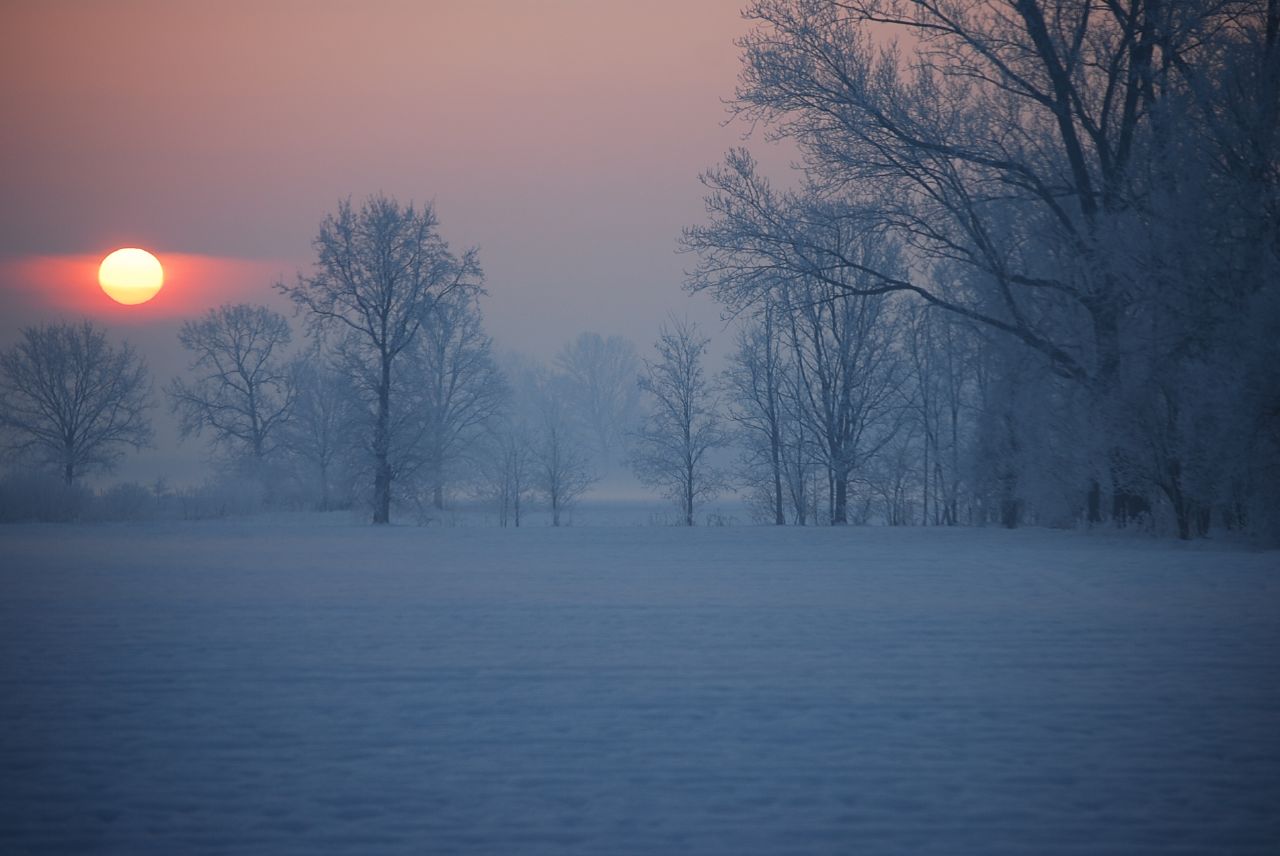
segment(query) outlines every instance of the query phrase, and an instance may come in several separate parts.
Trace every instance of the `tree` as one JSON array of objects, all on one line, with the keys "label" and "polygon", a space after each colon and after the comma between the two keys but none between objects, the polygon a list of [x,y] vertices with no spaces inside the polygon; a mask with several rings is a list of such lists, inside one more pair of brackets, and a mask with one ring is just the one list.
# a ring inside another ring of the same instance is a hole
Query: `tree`
[{"label": "tree", "polygon": [[693,322],[673,319],[662,326],[656,343],[657,359],[645,360],[638,386],[650,397],[650,409],[635,437],[632,465],[637,477],[646,485],[663,490],[680,508],[684,525],[694,526],[696,504],[714,498],[724,485],[724,477],[711,459],[712,453],[728,444],[729,438],[720,425],[719,405],[714,386],[706,377],[702,365],[709,340],[701,335]]},{"label": "tree", "polygon": [[762,494],[774,525],[786,525],[784,463],[788,413],[783,400],[783,390],[788,369],[784,355],[782,331],[778,327],[779,310],[773,302],[766,302],[756,319],[739,331],[736,350],[725,373],[725,386],[731,396],[728,417],[738,426],[744,451],[741,468],[745,481],[756,487],[757,494]]},{"label": "tree", "polygon": [[147,411],[151,405],[149,380],[145,364],[130,345],[110,346],[104,333],[87,320],[79,324],[54,324],[24,328],[20,342],[0,353],[0,426],[7,432],[9,450],[56,466],[67,486],[92,470],[110,471],[127,448],[139,449],[151,443],[152,433]]},{"label": "tree", "polygon": [[[811,216],[838,216],[867,230],[897,238],[922,261],[917,274],[843,258],[839,246],[825,245],[765,214],[772,204],[745,152],[732,155],[723,171],[706,176],[727,216],[708,230],[692,229],[688,236],[698,248],[724,248],[713,232],[740,214],[757,228],[738,234],[846,290],[867,294],[901,290],[1006,332],[1049,358],[1058,372],[1083,380],[1110,374],[1116,367],[1120,315],[1127,300],[1107,245],[1143,195],[1141,164],[1157,101],[1165,91],[1152,83],[1170,70],[1158,60],[1189,60],[1222,15],[1166,16],[1158,2],[1060,4],[1049,15],[1036,0],[1020,0],[1004,11],[951,0],[828,2],[821,0],[758,0],[746,13],[760,25],[741,41],[746,62],[735,106],[741,115],[769,123],[799,144],[821,205],[808,204]],[[949,295],[930,274],[929,262],[960,264],[973,271],[980,293]],[[1044,303],[1089,321],[1092,352],[1081,351],[1078,326],[1045,326],[1040,319]],[[892,46],[876,49],[872,27],[917,46],[909,63]],[[1072,265],[1029,249],[1040,237],[1087,263]],[[851,267],[866,276],[859,285],[829,275]]]},{"label": "tree", "polygon": [[490,497],[496,502],[500,526],[521,525],[524,502],[535,490],[536,473],[535,442],[542,388],[545,383],[545,374],[539,366],[518,354],[509,352],[501,356],[500,368],[504,381],[502,386],[504,399],[499,417],[487,424],[488,435],[482,447],[482,460],[480,470]]},{"label": "tree", "polygon": [[907,306],[903,320],[904,346],[909,379],[905,394],[912,422],[919,433],[921,520],[923,525],[937,524],[956,525],[959,521],[962,443],[969,433],[968,417],[972,411],[973,349],[968,322],[930,306],[917,304]]},{"label": "tree", "polygon": [[[348,376],[327,364],[317,348],[296,359],[292,372],[296,397],[290,420],[282,426],[282,444],[292,458],[313,476],[320,510],[329,510],[335,506],[335,488],[339,475],[347,476],[351,467],[352,447],[351,438],[357,425],[357,402]],[[350,500],[348,480],[339,499],[342,504]]]},{"label": "tree", "polygon": [[518,529],[521,524],[523,503],[531,488],[534,464],[534,448],[530,439],[531,432],[527,423],[521,419],[508,417],[491,426],[491,432],[485,447],[485,454],[481,469],[498,509],[499,526],[506,527],[509,523]]},{"label": "tree", "polygon": [[584,332],[562,349],[555,359],[556,366],[567,379],[566,389],[585,429],[601,459],[607,463],[634,420],[639,398],[636,382],[639,366],[634,346],[620,335],[605,338],[594,332]]},{"label": "tree", "polygon": [[[1280,1],[1167,3],[1163,0],[979,3],[945,0],[757,0],[747,11],[758,26],[741,41],[745,65],[734,106],[739,115],[800,146],[805,176],[797,190],[775,191],[744,149],[704,176],[711,223],[685,230],[684,245],[701,256],[689,287],[712,290],[734,312],[765,300],[778,279],[809,278],[861,297],[900,292],[1009,338],[1049,370],[1087,392],[1090,461],[1089,518],[1101,521],[1103,489],[1111,491],[1111,519],[1121,523],[1162,495],[1186,532],[1189,517],[1225,486],[1203,463],[1222,460],[1230,431],[1203,430],[1217,411],[1195,382],[1235,364],[1227,353],[1268,354],[1264,330],[1276,328],[1274,303],[1262,296],[1276,269],[1280,214],[1276,191],[1280,163]],[[1226,409],[1243,413],[1237,424],[1257,424],[1278,384],[1273,380],[1242,381]],[[843,252],[847,233],[902,245],[906,265],[885,265]],[[1268,361],[1246,358],[1242,377]],[[1234,434],[1261,454],[1269,447]],[[1261,309],[1270,321],[1245,321]],[[1208,387],[1233,382],[1229,372]]]},{"label": "tree", "polygon": [[470,454],[475,453],[491,422],[497,417],[506,397],[505,381],[492,356],[492,341],[484,332],[476,293],[465,289],[436,301],[422,320],[421,330],[408,352],[406,392],[421,423],[422,455],[427,471],[433,508],[443,509],[445,488],[453,469]]},{"label": "tree", "polygon": [[827,470],[829,485],[829,520],[834,526],[848,523],[848,497],[850,478],[890,441],[896,429],[897,403],[894,398],[901,379],[893,343],[892,309],[884,297],[847,297],[819,281],[808,281],[798,286],[803,297],[789,315],[789,337],[795,362],[801,416]]},{"label": "tree", "polygon": [[275,452],[282,426],[288,420],[297,395],[291,364],[282,353],[292,340],[287,318],[263,306],[236,304],[210,309],[200,320],[183,323],[178,339],[193,358],[188,370],[195,375],[190,381],[175,377],[166,389],[184,437],[211,430],[215,446],[237,455],[243,455],[259,466]]},{"label": "tree", "polygon": [[552,526],[560,526],[562,515],[596,480],[583,444],[575,429],[566,404],[565,381],[562,377],[554,376],[545,380],[539,391],[537,427],[532,449],[532,460],[534,484],[544,497],[552,514]]},{"label": "tree", "polygon": [[372,436],[374,524],[389,524],[392,491],[393,401],[399,390],[394,369],[398,359],[418,336],[423,320],[439,301],[455,293],[479,290],[483,278],[474,248],[456,257],[440,235],[435,210],[430,204],[419,209],[380,195],[371,197],[357,212],[348,200],[323,221],[314,243],[318,257],[314,275],[299,277],[295,285],[277,285],[307,317],[314,331],[333,328],[345,330],[348,356],[370,383],[374,396]]}]

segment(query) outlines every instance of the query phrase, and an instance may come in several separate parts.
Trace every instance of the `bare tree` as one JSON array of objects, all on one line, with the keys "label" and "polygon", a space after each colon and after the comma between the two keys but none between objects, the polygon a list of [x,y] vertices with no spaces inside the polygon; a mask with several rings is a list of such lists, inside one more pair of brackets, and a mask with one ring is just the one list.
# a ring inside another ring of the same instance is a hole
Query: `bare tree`
[{"label": "bare tree", "polygon": [[296,398],[291,417],[283,426],[282,443],[292,457],[314,480],[320,510],[328,510],[351,499],[346,489],[335,498],[335,489],[350,473],[353,449],[351,439],[357,428],[357,403],[348,376],[327,364],[319,350],[313,350],[296,359],[292,374],[294,379]]},{"label": "bare tree", "polygon": [[546,375],[542,369],[519,354],[508,352],[500,358],[504,398],[500,415],[488,423],[488,435],[481,447],[483,457],[479,469],[485,480],[484,489],[497,504],[499,526],[521,525],[526,500],[535,493],[536,473],[536,426],[539,420],[539,406]]},{"label": "bare tree", "polygon": [[903,388],[912,421],[918,429],[920,477],[921,521],[923,525],[937,524],[956,525],[959,521],[962,443],[971,431],[973,370],[973,346],[966,322],[926,305],[915,304],[906,308],[902,332],[910,383]]},{"label": "bare tree", "polygon": [[528,423],[521,419],[508,417],[492,425],[490,435],[484,447],[485,455],[480,469],[486,478],[490,493],[497,505],[499,526],[504,527],[511,525],[517,528],[521,525],[523,505],[534,480],[534,447],[530,438],[532,433]]},{"label": "bare tree", "polygon": [[407,353],[407,373],[411,379],[406,385],[406,392],[422,423],[422,456],[426,467],[432,506],[443,510],[446,485],[457,466],[469,455],[476,453],[489,425],[497,416],[506,398],[505,381],[492,356],[492,341],[484,332],[476,293],[465,289],[436,301],[423,319],[420,333]]},{"label": "bare tree", "polygon": [[291,363],[283,352],[292,339],[286,317],[263,306],[236,304],[211,309],[197,321],[185,321],[179,333],[179,340],[192,357],[189,369],[192,379],[174,378],[165,390],[178,417],[183,437],[211,430],[215,445],[234,455],[242,455],[259,464],[276,450],[281,428],[289,417],[296,395]]},{"label": "bare tree", "polygon": [[374,524],[389,524],[392,489],[393,401],[397,392],[394,369],[398,357],[415,341],[425,316],[438,301],[456,292],[478,289],[483,278],[474,248],[456,257],[439,234],[434,207],[403,206],[386,196],[373,196],[357,212],[348,201],[340,203],[338,213],[324,219],[314,243],[318,256],[315,274],[300,277],[295,285],[278,284],[278,289],[292,299],[315,329],[335,327],[347,330],[348,355],[362,367],[375,395],[372,436]]},{"label": "bare tree", "polygon": [[16,455],[29,455],[41,462],[56,465],[68,486],[85,473],[110,470],[128,447],[139,449],[151,443],[152,433],[147,412],[151,404],[149,379],[144,363],[128,343],[112,348],[103,332],[88,321],[78,324],[56,324],[23,328],[21,341],[0,353],[0,426],[5,430],[8,449]]},{"label": "bare tree", "polygon": [[757,493],[763,493],[770,517],[775,525],[786,525],[784,484],[788,411],[783,400],[783,392],[788,366],[784,357],[783,332],[778,325],[778,307],[769,300],[749,326],[739,331],[736,350],[725,373],[725,385],[731,397],[728,409],[728,417],[738,426],[744,451],[740,467],[746,483],[757,486]]},{"label": "bare tree", "polygon": [[555,359],[556,367],[566,376],[568,393],[600,458],[606,463],[610,461],[622,438],[633,422],[637,410],[639,397],[636,381],[639,369],[639,362],[632,343],[620,336],[603,337],[593,332],[584,332],[562,349]]},{"label": "bare tree", "polygon": [[562,515],[597,479],[591,468],[585,445],[576,431],[566,403],[565,379],[559,376],[551,376],[542,384],[538,406],[538,421],[532,451],[534,484],[544,498],[552,514],[552,526],[561,526]]},{"label": "bare tree", "polygon": [[[742,40],[744,68],[735,106],[739,114],[800,145],[806,180],[797,192],[776,192],[742,149],[704,177],[711,223],[685,231],[685,246],[701,255],[689,286],[713,291],[734,311],[765,299],[780,276],[806,277],[864,297],[900,291],[1009,337],[1090,394],[1091,432],[1102,438],[1088,504],[1090,519],[1101,520],[1103,482],[1112,493],[1111,519],[1123,522],[1159,492],[1177,509],[1191,484],[1186,458],[1208,441],[1197,437],[1193,379],[1231,364],[1219,356],[1268,325],[1242,323],[1252,312],[1274,312],[1263,287],[1275,265],[1280,206],[1275,205],[1280,143],[1280,4],[1275,0],[1208,2],[1047,3],[1033,0],[996,4],[943,0],[757,0],[746,13],[758,26]],[[909,264],[887,266],[844,254],[841,230],[901,243]],[[1199,476],[1202,506],[1218,488]],[[1258,399],[1242,387],[1230,409]],[[1161,443],[1163,463],[1139,465]]]},{"label": "bare tree", "polygon": [[663,490],[680,508],[684,525],[694,526],[696,504],[714,498],[725,484],[723,475],[711,459],[711,455],[728,444],[729,438],[721,426],[718,400],[714,386],[706,376],[702,365],[709,339],[702,336],[694,323],[685,320],[673,319],[662,327],[656,344],[657,356],[653,361],[645,360],[639,386],[650,398],[650,409],[635,437],[632,465],[637,477],[645,484]]}]

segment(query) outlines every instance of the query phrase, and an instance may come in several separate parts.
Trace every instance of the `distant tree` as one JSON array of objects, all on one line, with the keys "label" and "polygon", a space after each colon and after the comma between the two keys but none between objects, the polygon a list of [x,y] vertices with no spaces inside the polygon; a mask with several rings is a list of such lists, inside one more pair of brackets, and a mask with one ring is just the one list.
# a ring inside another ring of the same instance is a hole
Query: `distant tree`
[{"label": "distant tree", "polygon": [[505,418],[490,426],[490,435],[484,447],[485,452],[480,469],[486,480],[491,496],[497,503],[499,526],[521,527],[523,502],[529,493],[534,476],[534,447],[530,438],[531,431],[527,422],[519,419]]},{"label": "distant tree", "polygon": [[650,409],[635,437],[632,465],[637,477],[645,484],[662,490],[679,505],[684,525],[694,526],[695,504],[714,498],[724,485],[724,477],[709,458],[713,452],[727,445],[729,435],[722,429],[715,387],[706,376],[702,365],[709,339],[703,337],[692,322],[674,319],[662,327],[656,344],[657,359],[644,361],[644,371],[639,381],[640,389],[650,396]]},{"label": "distant tree", "polygon": [[596,481],[584,444],[576,431],[565,402],[564,378],[553,377],[544,382],[538,404],[538,419],[532,451],[534,484],[543,496],[552,514],[552,526],[559,526],[564,512]]},{"label": "distant tree", "polygon": [[[1093,457],[1063,456],[1037,424],[1043,412],[1009,413],[1016,430],[986,410],[984,445],[1013,447],[1028,466],[1003,476],[1002,519],[1035,518],[1030,497],[1059,477],[1089,473],[1079,503],[1052,499],[1058,517],[1080,504],[1090,523],[1171,517],[1184,537],[1206,532],[1213,513],[1238,526],[1246,507],[1273,504],[1275,478],[1254,478],[1260,468],[1280,473],[1275,443],[1258,432],[1280,390],[1271,343],[1280,324],[1272,289],[1280,259],[1280,2],[1049,2],[1029,0],[1000,4],[939,0],[754,0],[743,14],[757,25],[740,40],[744,64],[731,110],[798,147],[804,178],[794,191],[775,190],[747,151],[735,150],[705,176],[709,222],[685,231],[684,245],[701,256],[688,287],[712,292],[734,313],[771,297],[778,281],[819,281],[847,296],[878,297],[895,291],[1016,344],[1024,353],[987,367],[1022,372],[1034,361],[1087,393],[1082,431],[1066,433],[1069,444]],[[941,365],[930,356],[920,363],[930,377],[916,406],[923,438],[924,497],[935,520],[956,520],[959,464],[946,443],[953,421]],[[1019,408],[1077,398],[1055,378],[1052,397],[1021,387],[1021,379],[990,378],[992,398]],[[845,253],[848,234],[903,247],[904,260]],[[1036,459],[1059,458],[1046,470]]]},{"label": "distant tree", "polygon": [[314,243],[318,256],[315,274],[300,277],[295,285],[280,284],[276,287],[306,313],[313,329],[335,328],[347,330],[347,357],[359,366],[374,395],[372,436],[374,524],[389,524],[392,485],[393,401],[399,390],[393,367],[419,333],[424,319],[437,302],[454,293],[480,289],[482,275],[474,248],[456,257],[440,235],[434,207],[427,205],[420,210],[383,196],[373,196],[357,212],[348,201],[340,203],[338,213],[324,219]]},{"label": "distant tree", "polygon": [[296,395],[290,362],[283,353],[292,339],[287,318],[263,306],[236,304],[210,309],[201,319],[183,323],[178,340],[192,356],[190,380],[175,377],[165,389],[184,437],[211,431],[215,447],[259,464],[276,450],[279,434],[292,409]]},{"label": "distant tree", "polygon": [[633,344],[621,336],[603,337],[593,332],[584,332],[562,349],[556,358],[556,366],[566,378],[568,394],[597,452],[605,462],[609,461],[634,418],[638,405],[639,396],[636,380],[639,370],[639,363]]},{"label": "distant tree", "polygon": [[738,427],[744,452],[741,468],[747,482],[761,489],[766,498],[771,521],[776,525],[786,525],[784,463],[788,413],[783,400],[783,391],[787,370],[776,304],[767,301],[756,318],[738,333],[736,350],[731,357],[730,367],[725,373],[725,386],[731,397],[728,409],[728,416]]},{"label": "distant tree", "polygon": [[421,331],[407,353],[406,374],[410,377],[405,388],[417,418],[421,420],[422,458],[426,468],[432,507],[443,509],[446,484],[460,464],[476,453],[490,423],[495,420],[506,398],[505,381],[492,356],[492,340],[484,331],[475,291],[457,291],[435,302],[422,319]]},{"label": "distant tree", "polygon": [[110,346],[103,332],[88,321],[78,324],[56,324],[24,328],[20,342],[0,353],[0,428],[4,428],[8,448],[16,455],[29,455],[44,463],[56,465],[68,486],[81,476],[95,470],[109,471],[128,447],[141,448],[151,443],[152,433],[147,411],[151,405],[149,380],[145,364],[130,345]]},{"label": "distant tree", "polygon": [[291,418],[283,425],[282,443],[296,463],[313,478],[318,495],[318,505],[321,510],[330,510],[335,504],[335,487],[339,473],[345,474],[351,469],[352,445],[351,439],[357,427],[357,402],[348,377],[326,363],[318,352],[310,351],[296,359],[293,371],[296,398]]},{"label": "distant tree", "polygon": [[[889,442],[895,428],[894,419],[901,403],[895,399],[902,377],[895,348],[896,322],[889,298],[882,296],[851,296],[820,279],[798,278],[788,290],[788,338],[796,369],[798,412],[827,471],[831,524],[847,524],[849,481]],[[844,245],[843,252],[849,258],[879,258],[894,251],[890,246],[869,246],[858,240]]]},{"label": "distant tree", "polygon": [[498,418],[488,422],[486,440],[481,446],[482,456],[478,470],[483,478],[483,491],[497,503],[499,526],[521,525],[525,501],[536,493],[536,438],[541,396],[546,380],[544,371],[518,354],[506,353],[500,359],[500,370],[504,379],[502,408]]},{"label": "distant tree", "polygon": [[911,429],[918,432],[922,524],[956,525],[959,521],[959,506],[962,481],[960,461],[963,441],[969,433],[972,414],[976,336],[967,322],[929,306],[914,304],[905,307],[902,331],[908,376],[903,392],[910,414]]}]

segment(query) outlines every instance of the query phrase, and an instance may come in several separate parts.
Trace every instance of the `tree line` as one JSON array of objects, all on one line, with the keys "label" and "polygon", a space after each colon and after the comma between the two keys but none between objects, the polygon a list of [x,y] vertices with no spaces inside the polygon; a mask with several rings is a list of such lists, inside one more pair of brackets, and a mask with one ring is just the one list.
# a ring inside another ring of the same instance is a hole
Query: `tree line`
[{"label": "tree line", "polygon": [[[967,492],[971,515],[1005,522],[1062,518],[1120,525],[1155,515],[1170,518],[1184,539],[1213,527],[1280,529],[1280,4],[1275,0],[1156,0],[963,2],[952,0],[756,0],[744,13],[755,25],[741,41],[743,67],[732,111],[800,151],[799,173],[786,189],[770,182],[747,149],[735,150],[706,175],[708,222],[685,230],[684,247],[698,256],[688,286],[714,295],[732,314],[755,319],[757,331],[747,343],[766,367],[741,379],[766,401],[744,413],[766,445],[773,499],[801,478],[789,459],[771,383],[784,376],[780,401],[802,398],[815,423],[805,426],[839,509],[845,473],[857,473],[866,455],[919,457],[919,499],[933,519],[957,520]],[[865,418],[883,405],[884,350],[900,352],[915,378],[905,433],[865,432]],[[791,363],[776,362],[769,343],[781,336]],[[900,490],[892,478],[878,489],[887,496]]]},{"label": "tree line", "polygon": [[[494,497],[502,524],[520,525],[522,511],[534,497],[545,502],[555,525],[617,454],[638,403],[635,348],[624,339],[585,333],[564,347],[550,369],[513,357],[500,361],[482,320],[483,276],[474,249],[455,255],[440,235],[435,211],[376,195],[358,208],[347,201],[323,221],[315,241],[315,271],[275,288],[294,303],[307,335],[298,349],[289,319],[264,305],[223,305],[183,324],[177,337],[190,360],[186,372],[164,385],[162,398],[176,414],[183,437],[207,437],[221,469],[261,488],[269,505],[305,500],[321,510],[368,502],[374,523],[389,523],[393,501],[413,510],[420,519],[444,510],[453,493]],[[129,449],[143,448],[153,439],[148,411],[155,405],[147,368],[131,345],[111,346],[101,328],[89,322],[26,328],[19,343],[0,354],[0,421],[12,465],[56,467],[67,486],[94,472],[108,472]]]},{"label": "tree line", "polygon": [[[715,297],[732,323],[734,343],[721,373],[707,367],[709,340],[695,325],[672,317],[644,360],[627,341],[584,333],[548,367],[497,357],[482,324],[483,278],[475,250],[454,254],[440,237],[435,213],[376,196],[358,209],[346,202],[320,226],[314,273],[277,286],[306,326],[304,356],[287,359],[289,321],[262,307],[222,307],[182,328],[192,374],[165,387],[186,433],[207,432],[222,451],[262,472],[287,459],[293,472],[310,472],[322,504],[369,500],[375,522],[388,522],[393,500],[437,511],[460,489],[491,498],[505,526],[536,496],[557,523],[608,463],[625,459],[641,481],[669,497],[690,526],[708,499],[735,490],[761,520],[779,525],[832,523],[1167,526],[1185,539],[1223,529],[1280,533],[1280,0],[971,3],[954,0],[760,0],[750,6],[735,113],[798,147],[800,171],[779,186],[743,147],[703,175],[708,216],[680,238],[693,260],[686,287]],[[110,349],[94,327],[35,328],[0,359],[10,449],[57,463],[68,481],[147,439],[141,365],[130,348]],[[86,411],[120,417],[119,428],[90,431]],[[86,400],[104,388],[120,405],[95,410]]]}]

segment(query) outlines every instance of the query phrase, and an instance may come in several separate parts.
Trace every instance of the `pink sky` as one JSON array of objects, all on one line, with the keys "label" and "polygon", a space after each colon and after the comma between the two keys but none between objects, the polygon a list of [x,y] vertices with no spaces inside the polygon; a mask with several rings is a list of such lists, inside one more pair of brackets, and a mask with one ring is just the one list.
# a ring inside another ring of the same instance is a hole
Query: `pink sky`
[{"label": "pink sky", "polygon": [[[698,175],[740,140],[745,127],[721,125],[739,70],[740,0],[554,0],[490,2],[7,2],[0,9],[6,48],[0,55],[0,113],[6,117],[0,148],[0,344],[10,341],[24,322],[89,315],[140,344],[160,385],[181,365],[174,334],[180,321],[224,301],[253,301],[285,308],[270,283],[310,265],[316,226],[341,198],[384,192],[405,201],[435,200],[444,235],[457,249],[479,244],[488,282],[486,324],[500,346],[546,358],[583,329],[627,335],[646,351],[667,312],[687,313],[718,332],[716,306],[681,291],[682,271],[691,261],[674,253],[680,228],[703,217]],[[115,306],[96,290],[96,260],[121,245],[155,251],[167,268],[167,287],[153,303],[132,309]]]},{"label": "pink sky", "polygon": [[[697,174],[738,141],[742,127],[720,127],[738,70],[739,0],[469,2],[5,4],[0,19],[8,43],[0,59],[0,109],[7,118],[0,176],[0,257],[9,260],[0,280],[0,300],[31,302],[33,280],[15,281],[13,260],[29,269],[32,258],[99,256],[120,245],[143,245],[165,258],[174,254],[223,259],[231,269],[262,260],[271,268],[308,266],[316,225],[341,197],[385,192],[405,200],[435,200],[445,236],[456,246],[479,244],[492,295],[486,306],[491,330],[506,346],[546,353],[587,325],[646,341],[671,308],[714,319],[714,309],[690,303],[679,288],[686,260],[673,254],[678,229],[702,216]],[[208,288],[168,297],[169,310],[198,312],[220,297]]]}]

